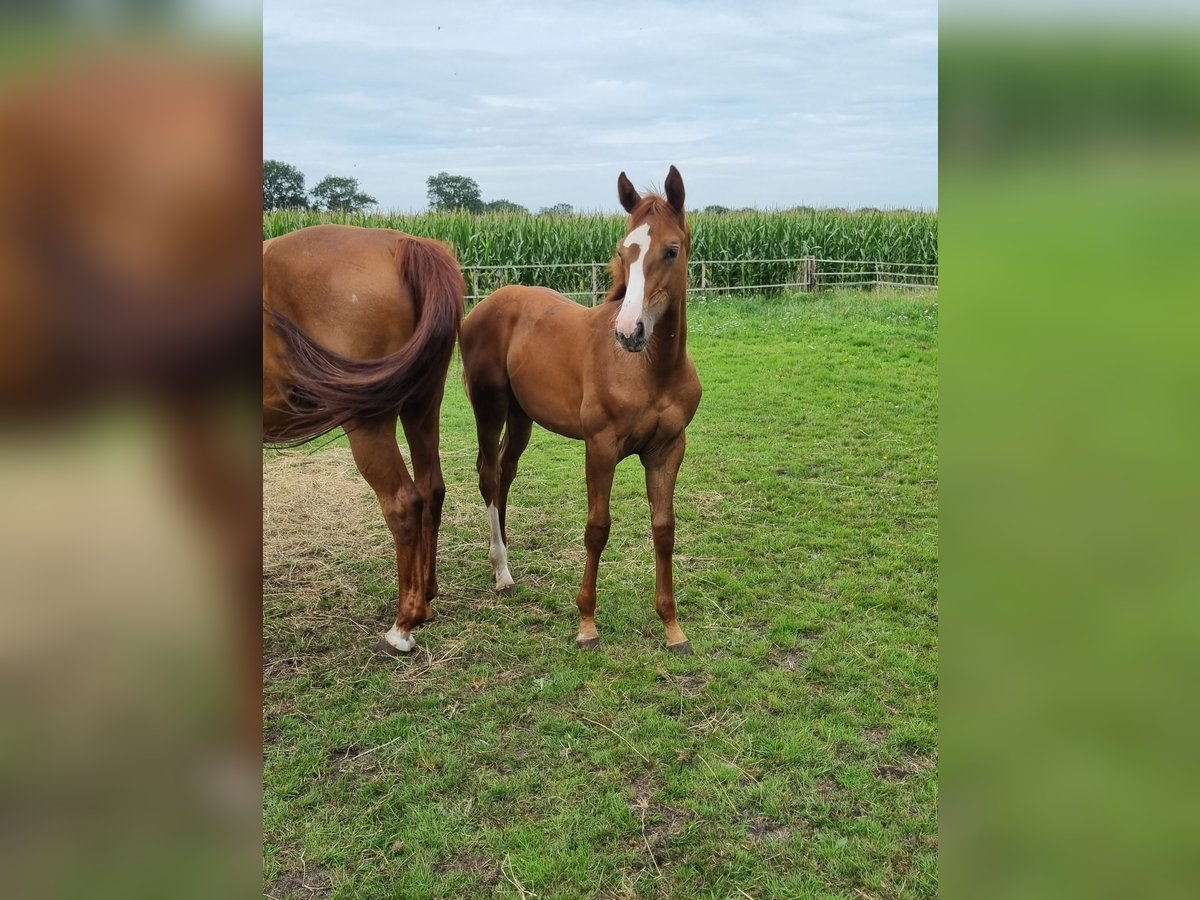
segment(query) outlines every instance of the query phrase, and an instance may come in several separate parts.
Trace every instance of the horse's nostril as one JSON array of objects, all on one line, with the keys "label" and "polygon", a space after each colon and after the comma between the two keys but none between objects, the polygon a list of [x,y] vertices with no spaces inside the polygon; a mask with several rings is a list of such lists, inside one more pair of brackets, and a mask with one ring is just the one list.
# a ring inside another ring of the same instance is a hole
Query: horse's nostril
[{"label": "horse's nostril", "polygon": [[634,339],[640,341],[645,338],[645,329],[644,324],[640,319],[635,326]]}]

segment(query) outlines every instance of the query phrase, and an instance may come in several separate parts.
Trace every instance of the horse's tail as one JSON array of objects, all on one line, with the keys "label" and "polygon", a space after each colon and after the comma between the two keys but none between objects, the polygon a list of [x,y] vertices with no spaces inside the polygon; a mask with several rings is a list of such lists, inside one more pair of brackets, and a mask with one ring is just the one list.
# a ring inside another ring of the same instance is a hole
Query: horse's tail
[{"label": "horse's tail", "polygon": [[404,235],[396,249],[395,266],[415,297],[417,323],[411,338],[399,351],[375,360],[358,360],[338,354],[312,339],[290,319],[273,310],[267,310],[270,322],[286,344],[292,379],[287,423],[276,432],[264,434],[264,443],[292,445],[312,439],[350,421],[396,413],[407,401],[428,396],[444,380],[464,312],[466,290],[456,259],[446,245],[430,240]]}]

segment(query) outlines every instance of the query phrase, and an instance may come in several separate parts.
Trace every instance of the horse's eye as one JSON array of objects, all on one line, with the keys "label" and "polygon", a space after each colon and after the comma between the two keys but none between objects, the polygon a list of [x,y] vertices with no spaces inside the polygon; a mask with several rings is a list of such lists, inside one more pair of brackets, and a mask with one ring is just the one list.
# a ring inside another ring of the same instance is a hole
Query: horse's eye
[{"label": "horse's eye", "polygon": [[667,259],[672,259],[676,258],[679,252],[679,247],[667,247],[665,255]]}]

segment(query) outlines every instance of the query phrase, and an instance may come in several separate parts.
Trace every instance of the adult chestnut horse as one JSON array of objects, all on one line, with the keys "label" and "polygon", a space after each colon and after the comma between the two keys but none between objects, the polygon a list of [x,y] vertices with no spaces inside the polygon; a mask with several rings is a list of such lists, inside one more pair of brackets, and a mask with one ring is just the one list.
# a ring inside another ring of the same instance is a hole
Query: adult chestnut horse
[{"label": "adult chestnut horse", "polygon": [[[446,375],[464,309],[464,286],[455,257],[443,244],[391,230],[320,224],[265,241],[263,253],[263,401],[264,441],[294,445],[345,424],[356,466],[376,494],[395,542],[399,586],[396,622],[375,647],[381,652],[406,653],[414,648],[412,630],[433,614],[428,602],[437,594],[436,547],[445,490],[439,459],[439,417]],[[413,476],[407,471],[395,436],[399,417],[410,449]]]},{"label": "adult chestnut horse", "polygon": [[513,584],[507,561],[506,502],[520,456],[529,442],[533,421],[558,434],[585,441],[588,515],[585,537],[587,560],[577,603],[581,619],[577,645],[588,650],[600,646],[595,618],[597,565],[610,531],[609,498],[616,464],[635,453],[644,465],[656,558],[655,608],[664,625],[667,647],[676,653],[691,653],[690,645],[677,620],[672,571],[675,522],[673,502],[677,473],[684,457],[685,431],[699,404],[702,389],[686,347],[687,260],[691,237],[684,213],[684,183],[673,165],[665,181],[665,195],[639,195],[623,171],[618,178],[618,196],[631,221],[612,263],[613,287],[603,305],[587,309],[546,288],[506,286],[482,301],[464,320],[461,337],[465,379],[477,423],[479,488],[488,510],[491,531],[490,556],[497,590],[510,590]]}]

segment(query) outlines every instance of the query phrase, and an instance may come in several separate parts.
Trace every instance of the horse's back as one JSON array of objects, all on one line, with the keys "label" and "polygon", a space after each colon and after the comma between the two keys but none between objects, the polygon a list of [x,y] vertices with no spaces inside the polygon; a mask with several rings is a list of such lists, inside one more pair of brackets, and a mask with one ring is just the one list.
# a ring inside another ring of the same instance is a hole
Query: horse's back
[{"label": "horse's back", "polygon": [[552,354],[561,349],[571,347],[583,340],[587,329],[587,310],[560,294],[547,288],[511,285],[501,288],[477,304],[463,322],[460,340],[465,365],[469,368],[484,357],[493,357],[497,365],[514,350],[520,351],[529,341],[541,344],[546,352]]}]

